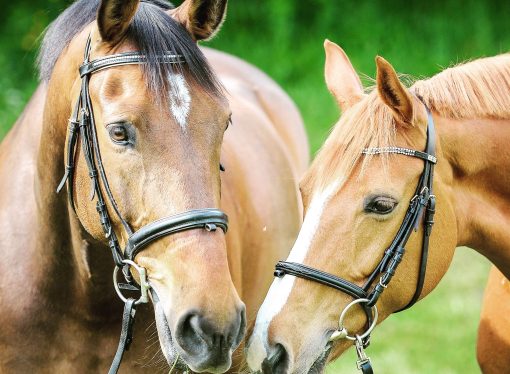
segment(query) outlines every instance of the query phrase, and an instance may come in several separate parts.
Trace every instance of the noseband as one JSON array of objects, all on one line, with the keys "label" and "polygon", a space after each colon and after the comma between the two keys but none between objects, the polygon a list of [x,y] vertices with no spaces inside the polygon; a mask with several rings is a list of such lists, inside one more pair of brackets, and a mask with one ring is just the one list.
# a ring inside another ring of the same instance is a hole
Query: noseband
[{"label": "noseband", "polygon": [[[128,65],[139,65],[147,63],[147,57],[139,52],[131,52],[113,55],[90,61],[91,41],[89,36],[85,49],[84,61],[79,70],[82,82],[81,91],[70,120],[66,151],[66,161],[65,174],[57,189],[57,194],[67,184],[69,204],[75,209],[73,190],[73,175],[75,168],[76,148],[81,138],[81,149],[88,168],[91,185],[90,200],[96,198],[96,208],[116,266],[114,273],[114,285],[119,296],[125,303],[123,316],[121,336],[116,354],[108,374],[117,373],[124,351],[128,349],[132,339],[132,328],[137,304],[148,303],[148,291],[151,287],[148,282],[145,269],[137,265],[134,261],[135,256],[148,245],[158,239],[180,232],[195,229],[203,229],[214,232],[219,226],[225,234],[228,227],[228,217],[224,212],[212,208],[192,210],[152,222],[134,232],[121,214],[108,183],[101,156],[89,90],[90,77],[95,72],[114,67]],[[106,203],[105,193],[112,208],[128,235],[128,241],[123,251],[121,248]],[[157,57],[161,64],[182,64],[186,61],[182,56],[169,53],[165,53]],[[140,291],[141,295],[138,299],[124,297],[120,290]],[[127,283],[118,283],[117,273],[120,268]],[[131,275],[131,268],[139,274],[138,285]]]},{"label": "noseband", "polygon": [[[346,338],[355,342],[358,356],[358,368],[365,374],[373,373],[369,359],[363,351],[369,345],[370,335],[377,321],[377,309],[376,304],[382,293],[388,286],[405,253],[405,247],[412,232],[417,231],[421,222],[424,230],[418,279],[415,292],[413,296],[406,306],[399,311],[409,308],[418,300],[422,291],[425,278],[429,244],[429,240],[434,222],[435,204],[435,197],[432,192],[434,166],[437,161],[435,154],[435,129],[433,120],[430,110],[425,106],[428,115],[427,136],[425,152],[399,147],[369,148],[365,149],[361,152],[366,155],[375,155],[387,153],[399,154],[424,160],[424,167],[414,195],[410,203],[401,225],[394,239],[384,253],[379,263],[369,277],[366,283],[361,287],[347,280],[325,272],[297,263],[281,261],[276,264],[275,277],[282,277],[287,274],[317,282],[336,289],[349,295],[356,299],[346,306],[341,315],[338,330],[332,334],[330,341]],[[343,322],[346,312],[357,303],[362,307],[367,317],[368,328],[362,335],[349,336]],[[373,286],[377,277],[379,277],[378,282]]]}]

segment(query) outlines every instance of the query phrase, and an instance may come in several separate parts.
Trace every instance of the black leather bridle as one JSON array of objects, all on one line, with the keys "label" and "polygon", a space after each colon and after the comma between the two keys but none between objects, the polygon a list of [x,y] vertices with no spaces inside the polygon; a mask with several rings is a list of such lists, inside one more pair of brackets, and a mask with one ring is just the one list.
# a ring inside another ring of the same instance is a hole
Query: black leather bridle
[{"label": "black leather bridle", "polygon": [[[349,337],[342,323],[344,312],[356,303],[361,305],[367,316],[368,329],[364,334],[349,338],[355,342],[358,353],[358,367],[365,373],[372,373],[369,359],[364,354],[363,349],[368,346],[371,332],[376,323],[377,311],[375,306],[383,291],[387,288],[405,253],[405,247],[412,232],[418,230],[418,226],[422,223],[424,232],[423,236],[421,256],[415,293],[406,306],[399,311],[409,308],[418,300],[422,291],[425,278],[429,244],[429,240],[434,222],[435,204],[435,197],[432,192],[434,167],[437,161],[435,153],[435,129],[433,119],[430,111],[425,105],[428,117],[426,148],[424,152],[398,147],[370,148],[364,149],[362,153],[368,155],[375,155],[385,153],[399,154],[419,158],[425,161],[423,170],[414,195],[410,202],[402,223],[395,237],[364,285],[360,286],[340,277],[298,263],[281,261],[276,264],[275,277],[281,277],[291,275],[317,282],[336,289],[352,296],[356,300],[347,306],[340,319],[340,326],[333,339]],[[373,287],[375,280],[379,277],[377,284]]]},{"label": "black leather bridle", "polygon": [[[73,193],[73,175],[75,168],[76,146],[81,138],[81,150],[87,165],[91,182],[91,200],[96,197],[96,208],[115,263],[114,280],[115,289],[125,304],[123,315],[121,336],[118,348],[109,372],[111,374],[117,373],[124,351],[128,349],[132,339],[132,328],[137,304],[148,302],[147,292],[151,288],[146,277],[146,271],[134,262],[135,256],[149,244],[162,237],[188,230],[199,229],[214,231],[219,227],[226,233],[228,226],[228,217],[224,212],[212,208],[192,210],[158,220],[144,226],[134,232],[121,214],[108,183],[101,157],[89,89],[90,76],[98,71],[118,66],[148,63],[146,56],[138,52],[131,52],[113,55],[90,61],[91,41],[89,36],[85,49],[84,61],[79,70],[82,82],[81,91],[70,120],[67,141],[65,174],[57,189],[57,193],[67,184],[69,204],[75,209]],[[128,241],[123,251],[121,248],[107,207],[103,189],[111,206],[128,235]],[[158,57],[160,64],[182,64],[186,61],[182,56],[169,53],[164,53]],[[141,292],[140,299],[127,298],[122,295],[121,289]],[[116,276],[120,268],[127,283],[119,283]],[[131,274],[131,269],[135,269],[139,276],[139,284],[136,283]]]}]

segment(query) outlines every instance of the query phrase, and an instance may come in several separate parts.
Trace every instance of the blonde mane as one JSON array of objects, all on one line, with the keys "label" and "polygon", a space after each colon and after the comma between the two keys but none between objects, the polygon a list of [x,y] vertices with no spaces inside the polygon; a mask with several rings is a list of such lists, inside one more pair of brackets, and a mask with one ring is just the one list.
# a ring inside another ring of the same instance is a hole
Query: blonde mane
[{"label": "blonde mane", "polygon": [[[432,78],[418,81],[410,87],[410,91],[421,98],[430,109],[445,117],[458,119],[475,118],[506,119],[510,117],[510,53],[477,60],[446,69]],[[362,149],[372,147],[382,147],[395,145],[396,123],[390,109],[381,101],[376,90],[372,90],[366,97],[344,113],[312,163],[313,172],[309,174],[306,183],[318,184],[322,188],[334,181],[341,181],[349,177],[355,165],[360,161]],[[363,156],[361,172],[365,170],[372,156]],[[380,155],[386,160],[392,156]]]},{"label": "blonde mane", "polygon": [[441,116],[458,119],[469,118],[482,118],[501,119],[510,118],[510,54],[503,54],[498,56],[476,60],[447,69],[429,79],[417,82],[411,87],[411,91],[422,97],[425,103],[433,110],[437,111]]}]

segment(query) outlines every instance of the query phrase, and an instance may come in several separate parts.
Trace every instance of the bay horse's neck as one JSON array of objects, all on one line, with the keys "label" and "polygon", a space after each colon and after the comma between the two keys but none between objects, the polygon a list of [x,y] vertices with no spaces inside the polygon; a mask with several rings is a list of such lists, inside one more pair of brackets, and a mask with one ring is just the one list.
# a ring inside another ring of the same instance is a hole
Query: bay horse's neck
[{"label": "bay horse's neck", "polygon": [[[113,265],[110,252],[107,246],[92,239],[83,228],[68,202],[65,189],[59,195],[55,192],[64,171],[64,156],[68,120],[71,114],[71,108],[77,98],[72,97],[72,87],[76,80],[78,69],[83,54],[75,51],[75,45],[83,43],[72,43],[66,54],[73,57],[62,56],[55,68],[53,76],[58,77],[51,80],[48,85],[41,138],[37,162],[36,186],[35,190],[39,223],[37,236],[38,246],[47,262],[47,277],[53,280],[49,295],[71,302],[84,315],[91,319],[108,318],[107,308],[115,299],[111,285],[111,276]],[[77,157],[81,157],[79,151]]]},{"label": "bay horse's neck", "polygon": [[465,245],[476,249],[494,263],[508,276],[510,275],[510,236],[508,232],[510,225],[510,152],[507,142],[510,138],[510,120],[491,120],[487,119],[465,120],[455,120],[440,118],[438,128],[442,151],[452,169],[451,192],[458,224],[458,245]]}]

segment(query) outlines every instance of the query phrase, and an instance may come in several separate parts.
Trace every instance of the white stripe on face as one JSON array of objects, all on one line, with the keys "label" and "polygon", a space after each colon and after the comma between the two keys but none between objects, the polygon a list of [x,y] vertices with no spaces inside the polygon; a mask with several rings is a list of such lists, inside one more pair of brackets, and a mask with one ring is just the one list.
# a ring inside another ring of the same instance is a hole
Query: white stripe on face
[{"label": "white stripe on face", "polygon": [[[253,334],[250,340],[247,357],[248,364],[253,371],[257,371],[261,370],[261,364],[267,355],[268,335],[268,329],[270,324],[273,319],[281,310],[286,303],[294,285],[295,276],[286,276],[274,280],[264,301],[258,313]],[[302,263],[304,260],[314,237],[317,231],[324,209],[326,205],[338,188],[339,184],[338,182],[327,187],[320,193],[313,197],[310,204],[302,226],[297,239],[288,257],[287,261]]]},{"label": "white stripe on face", "polygon": [[185,80],[181,74],[170,74],[169,76],[170,90],[169,94],[170,100],[170,107],[174,117],[176,121],[184,131],[186,127],[188,116],[190,111],[191,103],[191,98],[190,93]]}]

